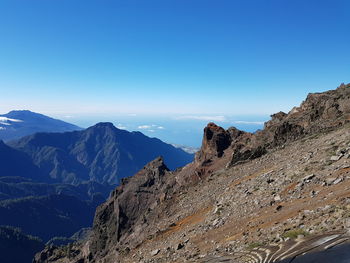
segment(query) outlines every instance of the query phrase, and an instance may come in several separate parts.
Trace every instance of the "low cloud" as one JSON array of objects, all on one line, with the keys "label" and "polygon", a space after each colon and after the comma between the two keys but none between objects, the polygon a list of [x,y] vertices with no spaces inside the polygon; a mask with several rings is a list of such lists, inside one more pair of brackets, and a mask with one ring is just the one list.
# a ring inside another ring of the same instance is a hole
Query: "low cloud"
[{"label": "low cloud", "polygon": [[197,120],[210,121],[214,121],[223,122],[227,121],[226,117],[221,115],[217,116],[212,116],[194,115],[186,115],[188,116],[184,116],[176,117],[176,119],[181,120]]},{"label": "low cloud", "polygon": [[13,122],[24,122],[21,120],[17,119],[13,119],[5,117],[0,117],[0,121],[4,124],[4,123]]},{"label": "low cloud", "polygon": [[118,124],[116,127],[119,129],[127,130],[126,129],[128,128],[122,124]]},{"label": "low cloud", "polygon": [[262,121],[235,121],[232,123],[239,124],[247,124],[258,125],[262,125],[265,123]]},{"label": "low cloud", "polygon": [[151,132],[155,132],[154,128],[155,129],[161,129],[159,130],[166,129],[162,126],[158,126],[160,125],[151,124],[153,125],[142,125],[138,126],[138,129],[143,129],[147,130]]},{"label": "low cloud", "polygon": [[142,125],[138,126],[138,129],[149,129],[153,126],[149,125]]}]

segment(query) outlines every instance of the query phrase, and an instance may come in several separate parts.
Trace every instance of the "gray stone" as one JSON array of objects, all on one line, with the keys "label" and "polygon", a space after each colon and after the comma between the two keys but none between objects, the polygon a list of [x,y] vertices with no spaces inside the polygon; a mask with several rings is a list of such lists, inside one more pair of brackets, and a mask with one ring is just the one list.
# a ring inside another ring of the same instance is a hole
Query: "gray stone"
[{"label": "gray stone", "polygon": [[336,161],[340,160],[342,156],[341,156],[333,155],[335,156],[331,156],[330,159],[332,161]]}]

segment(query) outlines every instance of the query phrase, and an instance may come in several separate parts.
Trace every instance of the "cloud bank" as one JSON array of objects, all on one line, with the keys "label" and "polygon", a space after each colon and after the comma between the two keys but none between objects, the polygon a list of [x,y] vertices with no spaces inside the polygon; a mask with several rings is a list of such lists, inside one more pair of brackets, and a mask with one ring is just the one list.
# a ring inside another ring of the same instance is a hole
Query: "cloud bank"
[{"label": "cloud bank", "polygon": [[217,116],[212,116],[194,115],[187,115],[183,116],[180,116],[175,118],[175,119],[182,120],[195,120],[212,121],[223,122],[227,121],[226,117],[221,115]]}]

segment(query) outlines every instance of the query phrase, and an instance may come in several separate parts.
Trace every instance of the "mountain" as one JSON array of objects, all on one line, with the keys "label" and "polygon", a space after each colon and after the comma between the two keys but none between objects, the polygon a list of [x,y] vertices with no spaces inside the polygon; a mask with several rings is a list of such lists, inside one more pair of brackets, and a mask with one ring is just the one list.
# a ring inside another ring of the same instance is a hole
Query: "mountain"
[{"label": "mountain", "polygon": [[349,261],[350,195],[350,84],[342,85],[336,89],[322,93],[309,94],[304,103],[287,113],[280,112],[272,115],[272,119],[265,124],[264,129],[253,134],[241,131],[233,127],[226,130],[210,122],[205,128],[202,145],[193,162],[175,171],[169,171],[163,158],[156,158],[133,176],[125,179],[112,193],[107,201],[97,208],[91,234],[86,242],[71,245],[69,249],[75,253],[68,253],[66,247],[50,247],[37,254],[34,263],[53,262],[121,262],[234,262],[238,263],[257,262],[301,262],[305,263],[318,262],[336,263]]},{"label": "mountain", "polygon": [[9,225],[20,228],[24,232],[55,244],[72,241],[71,235],[83,228],[91,226],[96,208],[108,198],[110,192],[121,179],[139,169],[149,161],[157,156],[162,155],[169,160],[172,169],[186,164],[193,159],[192,155],[154,138],[150,138],[139,132],[129,132],[117,129],[111,123],[100,123],[85,130],[60,133],[36,133],[17,140],[5,143],[0,140],[0,225]]},{"label": "mountain", "polygon": [[175,169],[187,164],[193,160],[193,155],[187,153],[182,150],[165,143],[158,139],[148,137],[139,132],[130,132],[118,129],[110,123],[99,123],[85,130],[61,133],[37,133],[9,143],[10,146],[18,150],[27,154],[32,159],[34,164],[45,174],[49,175],[50,179],[59,182],[75,184],[85,181],[94,181],[105,184],[114,184],[119,183],[120,179],[126,177],[133,175],[147,163],[158,156],[162,155],[167,162],[170,169]]},{"label": "mountain", "polygon": [[64,132],[68,131],[81,130],[81,128],[77,126],[60,120],[54,119],[44,115],[26,110],[22,110],[18,111],[11,111],[6,114],[0,115],[0,140],[8,141],[16,139],[32,134],[39,132]]}]

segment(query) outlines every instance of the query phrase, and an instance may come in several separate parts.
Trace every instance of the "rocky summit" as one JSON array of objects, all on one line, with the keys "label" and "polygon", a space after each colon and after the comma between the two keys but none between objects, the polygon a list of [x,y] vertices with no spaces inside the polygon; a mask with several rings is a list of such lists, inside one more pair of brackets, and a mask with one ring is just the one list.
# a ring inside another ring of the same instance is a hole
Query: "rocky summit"
[{"label": "rocky summit", "polygon": [[336,89],[322,93],[309,94],[304,102],[287,113],[280,112],[271,116],[271,120],[265,123],[264,129],[255,133],[244,132],[234,128],[224,129],[210,122],[204,130],[203,143],[193,162],[175,171],[169,171],[162,158],[156,158],[133,176],[125,179],[113,192],[108,200],[97,209],[91,234],[87,240],[64,247],[47,247],[35,256],[34,263],[54,262],[65,263],[102,262],[107,263],[122,262],[231,262],[238,263],[257,262],[297,262],[301,263],[318,262],[338,263],[349,262],[350,194],[350,85],[343,84]]}]

